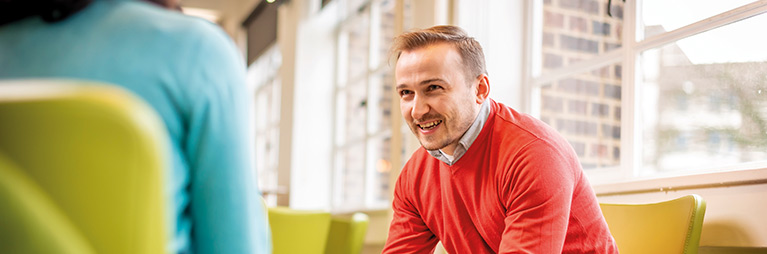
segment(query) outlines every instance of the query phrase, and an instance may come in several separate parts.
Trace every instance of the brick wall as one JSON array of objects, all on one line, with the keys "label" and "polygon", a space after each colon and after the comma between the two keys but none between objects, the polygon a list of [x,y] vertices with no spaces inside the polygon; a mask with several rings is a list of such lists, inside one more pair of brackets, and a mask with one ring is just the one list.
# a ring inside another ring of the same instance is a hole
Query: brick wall
[{"label": "brick wall", "polygon": [[[541,90],[541,119],[559,131],[572,145],[585,169],[618,165],[620,156],[620,136],[621,64],[613,64],[587,72],[574,75],[543,86]],[[610,51],[622,46],[623,1],[612,0],[611,17],[607,15],[607,0],[544,0],[542,42],[542,64],[543,76],[548,71],[562,68]]]}]

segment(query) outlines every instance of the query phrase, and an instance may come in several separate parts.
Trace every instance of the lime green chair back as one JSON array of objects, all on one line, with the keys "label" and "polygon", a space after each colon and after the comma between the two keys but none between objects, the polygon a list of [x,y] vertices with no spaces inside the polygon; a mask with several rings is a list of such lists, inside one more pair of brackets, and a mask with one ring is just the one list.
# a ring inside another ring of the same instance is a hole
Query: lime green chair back
[{"label": "lime green chair back", "polygon": [[366,214],[357,212],[353,214],[350,218],[338,217],[333,217],[331,220],[330,230],[325,253],[330,254],[359,254],[361,252],[368,226],[369,218]]},{"label": "lime green chair back", "polygon": [[47,195],[12,162],[4,154],[0,154],[0,204],[2,204],[0,211],[0,239],[3,251],[9,253],[94,253],[91,247],[79,231],[67,218]]},{"label": "lime green chair back", "polygon": [[272,246],[274,254],[293,254],[297,253],[306,254],[319,254],[324,253],[330,225],[330,218],[331,216],[329,212],[310,210],[297,210],[284,207],[270,207],[268,214],[272,237]]},{"label": "lime green chair back", "polygon": [[28,80],[0,81],[0,150],[3,154],[0,207],[4,212],[0,221],[0,249],[17,244],[18,250],[9,253],[50,253],[21,245],[31,244],[57,246],[73,245],[68,247],[51,247],[60,250],[53,253],[89,253],[166,253],[169,233],[165,210],[165,197],[162,185],[167,163],[166,133],[161,121],[150,107],[128,92],[117,87],[76,81]]},{"label": "lime green chair back", "polygon": [[659,203],[645,204],[599,204],[621,254],[643,253],[666,254],[694,254],[698,253],[701,231],[706,206],[704,201],[699,195],[688,195],[680,198]]}]

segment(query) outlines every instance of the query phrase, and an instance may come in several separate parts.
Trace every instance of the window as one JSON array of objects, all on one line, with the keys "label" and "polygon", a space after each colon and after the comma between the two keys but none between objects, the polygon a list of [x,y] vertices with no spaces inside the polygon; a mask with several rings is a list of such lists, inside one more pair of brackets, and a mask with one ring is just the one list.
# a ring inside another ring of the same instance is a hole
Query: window
[{"label": "window", "polygon": [[281,54],[276,46],[272,46],[263,53],[248,69],[248,84],[255,87],[255,111],[256,165],[260,189],[267,203],[271,205],[277,205],[277,194],[287,194],[285,187],[278,186],[278,155],[280,128],[279,130],[280,116],[281,85],[277,74],[281,65]]},{"label": "window", "polygon": [[767,53],[763,48],[767,41],[759,32],[767,22],[767,1],[735,1],[697,0],[663,1],[659,0],[613,1],[608,7],[608,0],[531,0],[530,78],[528,83],[533,99],[531,103],[532,112],[560,132],[571,143],[587,173],[595,179],[608,180],[717,171],[727,168],[765,167],[767,163]]},{"label": "window", "polygon": [[[651,99],[655,102],[642,108],[640,121],[647,123],[642,127],[643,153],[642,175],[671,171],[688,171],[726,166],[741,163],[767,160],[767,94],[767,53],[756,45],[749,45],[753,39],[760,43],[767,43],[767,39],[752,34],[767,23],[767,14],[761,14],[648,49],[640,52],[639,67],[640,78],[637,84],[643,87],[641,94],[645,102]],[[673,150],[670,141],[676,137],[660,135],[660,133],[684,133],[685,146]],[[672,95],[680,98],[678,107],[665,104]],[[731,143],[733,150],[721,145],[718,137],[723,137]],[[734,98],[731,106],[720,102],[721,97]],[[656,30],[665,30],[663,23],[654,25]],[[647,69],[659,70],[649,74]]]},{"label": "window", "polygon": [[388,64],[388,51],[395,35],[396,0],[376,0],[370,1],[350,0],[338,3],[346,9],[340,13],[346,13],[344,20],[340,25],[338,40],[338,66],[335,100],[335,117],[333,183],[332,187],[331,208],[335,211],[344,211],[387,208],[389,204],[391,160],[392,117],[399,117],[392,113],[393,79],[392,71]]}]

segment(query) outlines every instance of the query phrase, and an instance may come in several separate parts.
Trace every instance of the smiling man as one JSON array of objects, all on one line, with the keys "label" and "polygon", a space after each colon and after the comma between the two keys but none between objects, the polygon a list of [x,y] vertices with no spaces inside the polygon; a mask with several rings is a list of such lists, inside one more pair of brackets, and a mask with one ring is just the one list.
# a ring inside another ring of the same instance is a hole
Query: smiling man
[{"label": "smiling man", "polygon": [[431,253],[439,240],[449,253],[617,253],[617,248],[602,215],[595,196],[569,143],[544,123],[487,98],[490,88],[481,45],[456,26],[437,26],[428,29],[403,34],[395,39],[393,51],[397,57],[395,73],[402,115],[422,146],[412,156],[403,169],[395,187],[393,205],[394,215],[384,253]]}]

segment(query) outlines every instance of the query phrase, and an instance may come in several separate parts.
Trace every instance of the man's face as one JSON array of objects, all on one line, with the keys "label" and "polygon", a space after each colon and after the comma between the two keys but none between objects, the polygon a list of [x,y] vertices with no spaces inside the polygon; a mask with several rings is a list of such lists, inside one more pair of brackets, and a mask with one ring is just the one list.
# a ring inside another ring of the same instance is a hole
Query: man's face
[{"label": "man's face", "polygon": [[442,149],[447,154],[452,154],[460,138],[468,129],[476,117],[480,106],[486,97],[487,80],[485,76],[467,79],[465,68],[458,50],[452,45],[445,43],[439,43],[407,51],[403,51],[398,59],[395,71],[396,81],[396,89],[400,97],[400,106],[403,117],[424,148],[428,150]]}]

